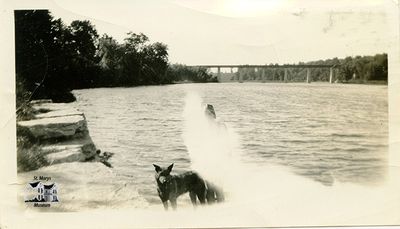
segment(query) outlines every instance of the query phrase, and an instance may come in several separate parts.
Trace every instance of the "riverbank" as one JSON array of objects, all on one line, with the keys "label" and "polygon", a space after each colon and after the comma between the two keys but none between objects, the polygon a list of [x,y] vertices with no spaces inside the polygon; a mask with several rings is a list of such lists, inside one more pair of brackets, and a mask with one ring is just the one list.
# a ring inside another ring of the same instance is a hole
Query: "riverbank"
[{"label": "riverbank", "polygon": [[351,80],[343,82],[340,83],[347,84],[357,84],[374,85],[388,85],[388,81],[384,81],[372,80],[368,81],[360,80]]},{"label": "riverbank", "polygon": [[[19,144],[18,145],[18,181],[20,188],[18,198],[22,208],[40,211],[78,211],[98,208],[129,207],[133,202],[137,203],[142,201],[141,207],[145,207],[146,203],[135,190],[133,184],[120,179],[108,161],[114,153],[101,152],[95,145],[91,138],[84,113],[77,108],[75,103],[53,103],[49,100],[40,100],[29,103],[32,110],[31,119],[17,122]],[[36,180],[42,181],[46,185],[56,183],[59,202],[51,202],[44,207],[38,207],[33,203],[24,203],[27,196],[26,188],[29,183]],[[116,195],[122,198],[115,199]]]},{"label": "riverbank", "polygon": [[93,160],[97,157],[97,150],[89,134],[86,119],[83,113],[77,109],[71,104],[63,103],[53,103],[49,100],[37,100],[30,103],[33,115],[29,120],[19,121],[17,123],[18,165],[18,171],[28,171],[55,164],[71,162],[83,162]]}]

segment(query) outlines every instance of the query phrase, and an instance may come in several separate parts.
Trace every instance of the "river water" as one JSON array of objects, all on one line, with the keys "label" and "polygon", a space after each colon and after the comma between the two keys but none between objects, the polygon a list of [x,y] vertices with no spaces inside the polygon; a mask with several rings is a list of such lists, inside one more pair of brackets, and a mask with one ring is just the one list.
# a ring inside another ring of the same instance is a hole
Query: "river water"
[{"label": "river water", "polygon": [[[216,83],[214,84],[188,84],[126,88],[108,88],[76,90],[77,107],[85,113],[91,136],[98,149],[115,153],[110,162],[113,166],[112,170],[120,180],[131,184],[149,205],[160,205],[156,190],[153,163],[165,166],[174,163],[174,173],[193,169],[193,158],[205,157],[196,169],[230,176],[225,168],[234,167],[228,157],[217,157],[224,149],[217,148],[223,144],[238,152],[238,163],[247,168],[280,166],[292,174],[327,187],[333,186],[337,183],[347,183],[364,186],[377,186],[385,179],[387,170],[388,111],[387,86],[364,85],[281,83]],[[196,135],[195,120],[187,111],[192,107],[199,107],[203,102],[214,105],[218,121],[225,128],[229,140],[219,144],[217,137],[208,135]],[[197,141],[203,146],[202,150],[194,150],[190,144]],[[207,168],[207,159],[210,167],[221,165],[220,171]],[[258,178],[257,183],[263,182],[263,178]],[[274,186],[279,186],[279,179]]]}]

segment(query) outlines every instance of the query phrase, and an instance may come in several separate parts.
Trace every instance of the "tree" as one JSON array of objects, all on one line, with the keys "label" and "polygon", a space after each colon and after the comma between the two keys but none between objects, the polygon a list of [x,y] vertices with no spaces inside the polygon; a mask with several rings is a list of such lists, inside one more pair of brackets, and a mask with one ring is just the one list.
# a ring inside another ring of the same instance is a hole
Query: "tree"
[{"label": "tree", "polygon": [[122,48],[121,47],[116,40],[106,34],[103,34],[103,35],[99,40],[98,50],[96,55],[99,57],[99,65],[104,69],[115,71],[120,68],[120,62],[122,58],[123,52]]},{"label": "tree", "polygon": [[338,79],[342,81],[346,81],[351,79],[353,77],[354,69],[353,58],[351,57],[346,57],[342,62],[339,69],[339,75]]},{"label": "tree", "polygon": [[98,38],[99,37],[97,31],[90,21],[86,20],[82,21],[76,20],[70,23],[72,24],[69,27],[71,34],[71,45],[78,56],[88,62],[93,62],[91,63],[97,62],[95,56],[97,48],[96,46]]},{"label": "tree", "polygon": [[40,86],[47,73],[48,63],[48,56],[47,51],[51,44],[49,38],[50,34],[52,17],[47,10],[36,10],[34,11],[15,11],[15,26],[16,70],[16,78],[17,82],[24,86],[28,92],[27,100],[39,85]]},{"label": "tree", "polygon": [[142,52],[145,46],[148,41],[148,37],[143,34],[136,34],[132,32],[128,32],[128,37],[124,39],[124,43],[122,49],[123,47],[124,53],[121,62],[122,67],[121,78],[121,83],[126,86],[142,85],[144,84],[142,76],[142,70],[143,54]]},{"label": "tree", "polygon": [[165,79],[165,73],[168,66],[168,50],[167,45],[159,42],[155,42],[157,43],[147,45],[143,49],[143,59],[142,63],[143,67],[143,71],[142,76],[146,78],[144,81],[148,84],[170,83],[166,77]]},{"label": "tree", "polygon": [[93,25],[87,20],[83,21],[75,20],[68,26],[67,30],[69,34],[68,43],[68,53],[71,53],[72,56],[69,62],[71,71],[69,76],[73,78],[70,80],[72,88],[85,88],[92,87],[96,86],[99,75],[101,70],[98,65],[100,58],[96,55],[98,47],[97,48],[98,40],[98,35],[97,31]]},{"label": "tree", "polygon": [[168,63],[168,50],[166,45],[158,42],[151,44],[147,36],[141,33],[139,34],[129,32],[128,37],[124,39],[124,43],[122,48],[124,52],[121,63],[122,67],[121,81],[125,85],[131,86],[136,85],[152,85],[154,84],[169,83],[165,75]]},{"label": "tree", "polygon": [[15,19],[15,36],[16,58],[16,77],[17,85],[24,87],[23,91],[27,91],[30,96],[21,97],[17,97],[17,106],[24,104],[31,99],[46,98],[50,98],[56,101],[62,100],[67,101],[72,101],[75,99],[72,94],[68,92],[68,89],[63,86],[61,87],[53,82],[62,82],[62,77],[59,73],[62,60],[61,55],[63,51],[58,41],[63,39],[63,32],[58,29],[62,29],[62,25],[59,20],[54,20],[48,10],[19,10],[14,13]]},{"label": "tree", "polygon": [[103,35],[99,40],[98,50],[96,55],[98,56],[99,60],[99,65],[102,69],[101,75],[99,75],[98,84],[100,86],[106,87],[117,86],[119,85],[122,66],[122,60],[124,51],[121,45],[114,39],[106,34]]},{"label": "tree", "polygon": [[388,79],[388,59],[387,54],[378,54],[373,57],[373,58],[371,78],[371,80],[382,80],[387,81]]}]

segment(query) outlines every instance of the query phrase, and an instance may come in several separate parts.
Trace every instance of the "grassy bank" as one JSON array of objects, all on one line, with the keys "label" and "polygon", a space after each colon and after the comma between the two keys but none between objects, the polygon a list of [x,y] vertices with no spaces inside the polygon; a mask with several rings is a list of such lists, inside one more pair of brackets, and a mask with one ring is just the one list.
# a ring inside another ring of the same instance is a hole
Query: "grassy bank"
[{"label": "grassy bank", "polygon": [[33,139],[25,130],[17,126],[17,172],[24,172],[34,170],[44,166],[50,165],[49,164],[45,157],[46,153],[44,153],[40,146],[38,142]]}]

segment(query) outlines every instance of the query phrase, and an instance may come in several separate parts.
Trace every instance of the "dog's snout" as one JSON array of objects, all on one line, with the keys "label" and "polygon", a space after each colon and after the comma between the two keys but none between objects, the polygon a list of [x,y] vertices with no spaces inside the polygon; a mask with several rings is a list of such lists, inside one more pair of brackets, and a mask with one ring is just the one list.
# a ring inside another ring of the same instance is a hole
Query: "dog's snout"
[{"label": "dog's snout", "polygon": [[166,182],[166,180],[167,180],[165,176],[160,176],[159,179],[160,183],[162,183],[162,184]]}]

